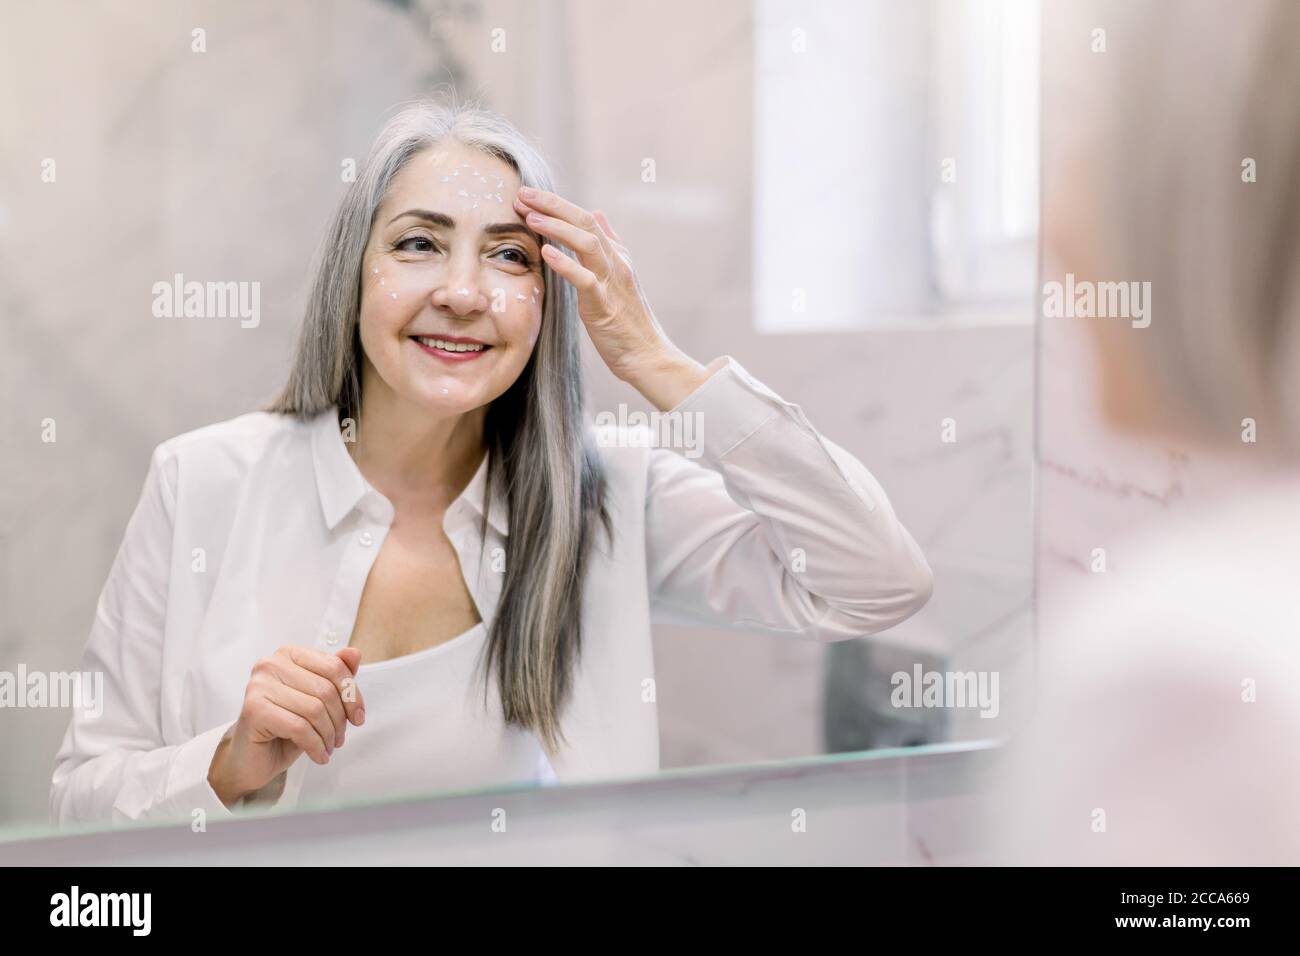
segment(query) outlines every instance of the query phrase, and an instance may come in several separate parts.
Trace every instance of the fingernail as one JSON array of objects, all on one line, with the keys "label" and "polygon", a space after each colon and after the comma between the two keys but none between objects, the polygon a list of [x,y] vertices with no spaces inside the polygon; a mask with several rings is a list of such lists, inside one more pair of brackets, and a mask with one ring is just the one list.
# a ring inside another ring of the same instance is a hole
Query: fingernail
[{"label": "fingernail", "polygon": [[536,192],[533,188],[522,185],[518,192],[520,196],[526,199],[535,197]]},{"label": "fingernail", "polygon": [[357,708],[355,715],[356,721],[358,725],[364,722],[365,713],[363,708]]}]

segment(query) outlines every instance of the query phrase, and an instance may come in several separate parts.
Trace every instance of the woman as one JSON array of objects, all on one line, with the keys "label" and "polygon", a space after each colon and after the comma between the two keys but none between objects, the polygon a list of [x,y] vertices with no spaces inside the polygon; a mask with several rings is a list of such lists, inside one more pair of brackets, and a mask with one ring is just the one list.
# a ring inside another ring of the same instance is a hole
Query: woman
[{"label": "woman", "polygon": [[[1300,669],[1295,584],[1300,563],[1300,275],[1300,127],[1295,108],[1300,99],[1300,7],[1288,0],[1254,0],[1233,6],[1204,2],[1079,9],[1076,22],[1083,33],[1103,21],[1117,38],[1104,62],[1084,52],[1078,80],[1101,107],[1086,125],[1069,111],[1080,135],[1075,167],[1050,170],[1044,226],[1049,262],[1088,281],[1144,280],[1151,284],[1150,327],[1112,319],[1092,320],[1101,411],[1114,428],[1156,444],[1189,447],[1192,477],[1224,470],[1232,479],[1213,495],[1174,503],[1140,534],[1105,541],[1111,568],[1076,579],[1072,595],[1041,621],[1040,703],[1031,726],[1015,740],[1004,784],[995,798],[993,853],[1004,862],[1084,865],[1294,865],[1300,861],[1300,762],[1295,753],[1300,730]],[[1238,916],[1242,910],[1189,901],[1184,916]]]},{"label": "woman", "polygon": [[[649,619],[752,629],[830,641],[872,634],[906,619],[928,600],[931,571],[870,473],[728,355],[702,366],[670,343],[641,294],[626,250],[606,220],[555,195],[546,163],[510,123],[484,110],[423,104],[401,111],[383,130],[329,229],[288,385],[268,408],[161,443],[100,603],[84,667],[105,672],[105,716],[94,722],[75,715],[57,759],[50,801],[55,821],[228,813],[237,806],[512,783],[647,774],[659,767]],[[583,425],[579,319],[608,368],[654,406],[702,429],[701,462],[652,444],[648,431]]]}]

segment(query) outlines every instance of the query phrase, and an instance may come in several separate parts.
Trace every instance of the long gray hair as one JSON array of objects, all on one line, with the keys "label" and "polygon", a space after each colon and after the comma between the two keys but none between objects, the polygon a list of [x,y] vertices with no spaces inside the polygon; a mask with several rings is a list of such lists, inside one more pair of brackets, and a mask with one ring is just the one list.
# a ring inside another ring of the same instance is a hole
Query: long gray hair
[{"label": "long gray hair", "polygon": [[1288,0],[1252,0],[1227,7],[1210,0],[1094,5],[1077,14],[1087,23],[1114,23],[1129,40],[1104,56],[1106,69],[1091,65],[1087,81],[1103,111],[1079,128],[1085,133],[1091,174],[1088,191],[1105,231],[1088,248],[1100,276],[1151,281],[1156,312],[1148,328],[1125,330],[1121,340],[1152,393],[1201,436],[1240,446],[1244,417],[1259,420],[1259,448],[1300,457],[1300,160],[1300,55],[1300,5]]},{"label": "long gray hair", "polygon": [[[580,328],[573,289],[543,263],[544,293],[541,327],[533,353],[517,380],[487,409],[484,432],[488,455],[488,482],[480,533],[486,537],[487,513],[496,490],[508,504],[509,531],[503,589],[488,637],[484,694],[494,669],[506,722],[533,731],[552,753],[563,738],[559,713],[568,696],[581,647],[581,605],[584,571],[598,520],[613,534],[605,503],[605,476],[585,422],[580,352]],[[359,330],[361,262],[376,212],[394,176],[418,153],[449,139],[503,160],[517,172],[522,184],[553,192],[553,179],[545,159],[506,118],[474,105],[424,101],[403,108],[385,125],[334,217],[318,257],[293,366],[284,388],[263,410],[307,418],[337,405],[344,416],[357,420],[361,402],[360,371],[363,356]]]}]

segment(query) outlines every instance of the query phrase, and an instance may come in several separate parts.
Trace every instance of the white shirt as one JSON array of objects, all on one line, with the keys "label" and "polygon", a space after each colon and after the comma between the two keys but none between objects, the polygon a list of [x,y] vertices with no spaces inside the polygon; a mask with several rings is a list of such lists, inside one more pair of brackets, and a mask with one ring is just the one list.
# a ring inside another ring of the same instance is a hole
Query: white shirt
[{"label": "white shirt", "polygon": [[367,703],[367,722],[360,726],[348,725],[346,741],[324,766],[306,762],[298,797],[300,803],[370,799],[377,797],[542,782],[549,765],[537,737],[531,731],[506,725],[498,696],[484,693],[473,672],[486,648],[487,630],[482,621],[464,633],[444,643],[404,656],[359,665],[357,680]]},{"label": "white shirt", "polygon": [[1228,491],[1192,508],[1160,514],[1146,530],[1105,542],[1111,565],[1104,574],[1082,574],[1042,617],[1038,702],[1029,724],[1012,738],[1001,784],[989,798],[989,849],[997,864],[1073,866],[1293,866],[1300,861],[1300,760],[1295,753],[1300,731],[1300,645],[1297,641],[1296,569],[1300,566],[1300,472],[1253,476],[1239,461]]},{"label": "white shirt", "polygon": [[[50,810],[54,822],[188,818],[200,807],[212,818],[231,815],[206,779],[220,737],[236,722],[253,663],[287,643],[334,651],[348,645],[365,581],[394,517],[394,506],[365,480],[348,453],[333,408],[307,420],[259,411],[170,438],[154,450],[142,493],[99,599],[81,670],[104,673],[102,716],[76,710],[55,761]],[[567,744],[548,757],[558,783],[651,774],[660,767],[650,621],[760,631],[829,642],[869,635],[899,623],[925,604],[933,587],[930,568],[866,466],[815,430],[797,405],[784,401],[726,355],[708,379],[673,410],[703,424],[698,458],[651,443],[655,435],[645,426],[602,425],[594,431],[607,470],[609,506],[617,534],[611,551],[601,536],[592,552],[583,591],[581,654],[561,720]],[[487,460],[444,516],[444,526],[483,622],[491,626],[504,575],[492,570],[494,551],[507,545],[506,502],[495,496],[486,543],[478,535],[486,482]],[[311,761],[302,757],[290,767],[276,807],[293,806]]]}]

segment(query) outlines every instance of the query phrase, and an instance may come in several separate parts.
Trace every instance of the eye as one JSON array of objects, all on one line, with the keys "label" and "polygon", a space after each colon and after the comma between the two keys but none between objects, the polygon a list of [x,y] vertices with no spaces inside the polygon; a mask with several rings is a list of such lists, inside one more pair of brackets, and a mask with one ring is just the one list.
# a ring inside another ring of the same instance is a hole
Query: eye
[{"label": "eye", "polygon": [[508,260],[517,264],[527,266],[531,265],[531,258],[523,250],[516,247],[505,247],[497,253],[497,255],[512,254],[515,258]]},{"label": "eye", "polygon": [[414,235],[403,239],[396,243],[393,248],[399,250],[413,252],[430,252],[436,250],[436,245],[429,237],[421,235]]}]

